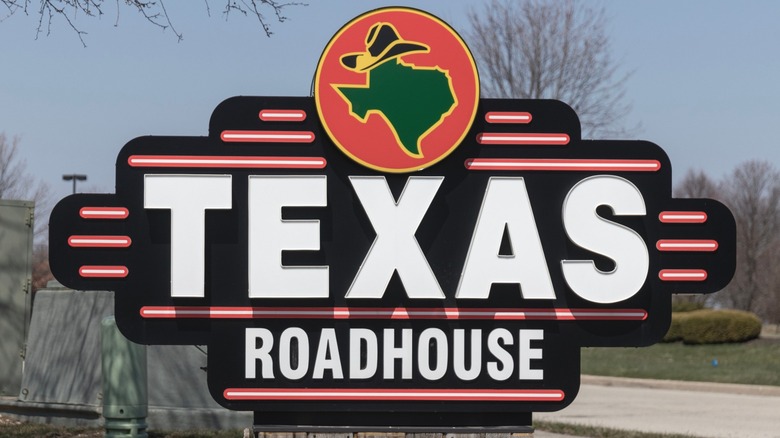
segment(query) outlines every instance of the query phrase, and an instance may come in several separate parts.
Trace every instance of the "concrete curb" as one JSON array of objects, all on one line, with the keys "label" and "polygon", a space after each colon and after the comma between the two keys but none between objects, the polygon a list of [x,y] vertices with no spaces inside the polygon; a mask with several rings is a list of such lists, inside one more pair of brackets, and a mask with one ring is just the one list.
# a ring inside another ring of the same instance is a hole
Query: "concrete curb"
[{"label": "concrete curb", "polygon": [[664,380],[645,379],[603,376],[581,375],[581,384],[587,385],[610,386],[658,389],[668,389],[699,392],[709,392],[744,395],[752,395],[780,397],[780,386],[751,385],[741,384]]}]

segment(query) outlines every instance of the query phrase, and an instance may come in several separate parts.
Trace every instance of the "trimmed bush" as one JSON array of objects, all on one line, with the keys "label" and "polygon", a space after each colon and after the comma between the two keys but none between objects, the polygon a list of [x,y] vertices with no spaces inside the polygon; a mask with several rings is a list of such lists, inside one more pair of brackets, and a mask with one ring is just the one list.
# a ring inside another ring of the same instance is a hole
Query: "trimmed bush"
[{"label": "trimmed bush", "polygon": [[670,330],[664,338],[665,343],[681,340],[686,344],[711,344],[744,342],[757,338],[761,331],[762,322],[754,313],[735,310],[712,310],[707,309],[689,312],[673,313]]},{"label": "trimmed bush", "polygon": [[671,324],[669,329],[667,333],[662,340],[662,342],[675,342],[683,340],[682,332],[682,328],[685,319],[686,319],[690,312],[687,311],[683,312],[673,311],[672,315]]}]

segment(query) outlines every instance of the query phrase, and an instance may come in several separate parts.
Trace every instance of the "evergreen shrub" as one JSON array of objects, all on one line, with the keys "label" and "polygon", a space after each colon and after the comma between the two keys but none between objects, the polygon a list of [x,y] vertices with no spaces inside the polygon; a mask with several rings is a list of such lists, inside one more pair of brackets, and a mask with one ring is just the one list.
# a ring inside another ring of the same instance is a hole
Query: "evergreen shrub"
[{"label": "evergreen shrub", "polygon": [[672,314],[672,322],[669,331],[662,341],[667,342],[675,342],[681,340],[686,344],[712,344],[745,342],[757,338],[761,332],[762,322],[754,313],[736,310],[720,310],[704,309],[688,312],[676,312]]}]

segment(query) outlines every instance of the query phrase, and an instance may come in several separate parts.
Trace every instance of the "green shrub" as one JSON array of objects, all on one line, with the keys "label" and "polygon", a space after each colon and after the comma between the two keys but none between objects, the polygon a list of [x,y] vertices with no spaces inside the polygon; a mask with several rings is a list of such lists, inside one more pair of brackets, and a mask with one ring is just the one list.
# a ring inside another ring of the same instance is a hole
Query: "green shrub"
[{"label": "green shrub", "polygon": [[662,340],[662,342],[675,342],[683,340],[682,327],[690,312],[673,312],[672,315],[671,324],[669,330]]},{"label": "green shrub", "polygon": [[[683,315],[678,313],[677,320],[677,326],[671,336],[681,338],[685,344],[710,344],[743,342],[757,338],[761,331],[762,321],[753,313],[735,310],[699,310],[691,312],[687,312]],[[673,322],[675,318],[673,314]]]}]

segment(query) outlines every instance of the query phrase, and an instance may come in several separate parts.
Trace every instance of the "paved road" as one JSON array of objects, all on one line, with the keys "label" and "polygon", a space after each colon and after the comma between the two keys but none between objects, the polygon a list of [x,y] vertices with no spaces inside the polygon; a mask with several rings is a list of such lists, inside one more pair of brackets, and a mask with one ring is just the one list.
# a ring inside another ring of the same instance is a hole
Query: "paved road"
[{"label": "paved road", "polygon": [[536,430],[533,435],[533,438],[583,438],[570,435],[565,435],[550,433]]},{"label": "paved road", "polygon": [[534,413],[534,419],[649,432],[687,434],[700,437],[729,437],[780,438],[780,387],[771,387],[747,385],[730,385],[703,383],[657,381],[637,379],[623,379],[583,376],[583,383],[579,394],[572,405],[557,413]]}]

